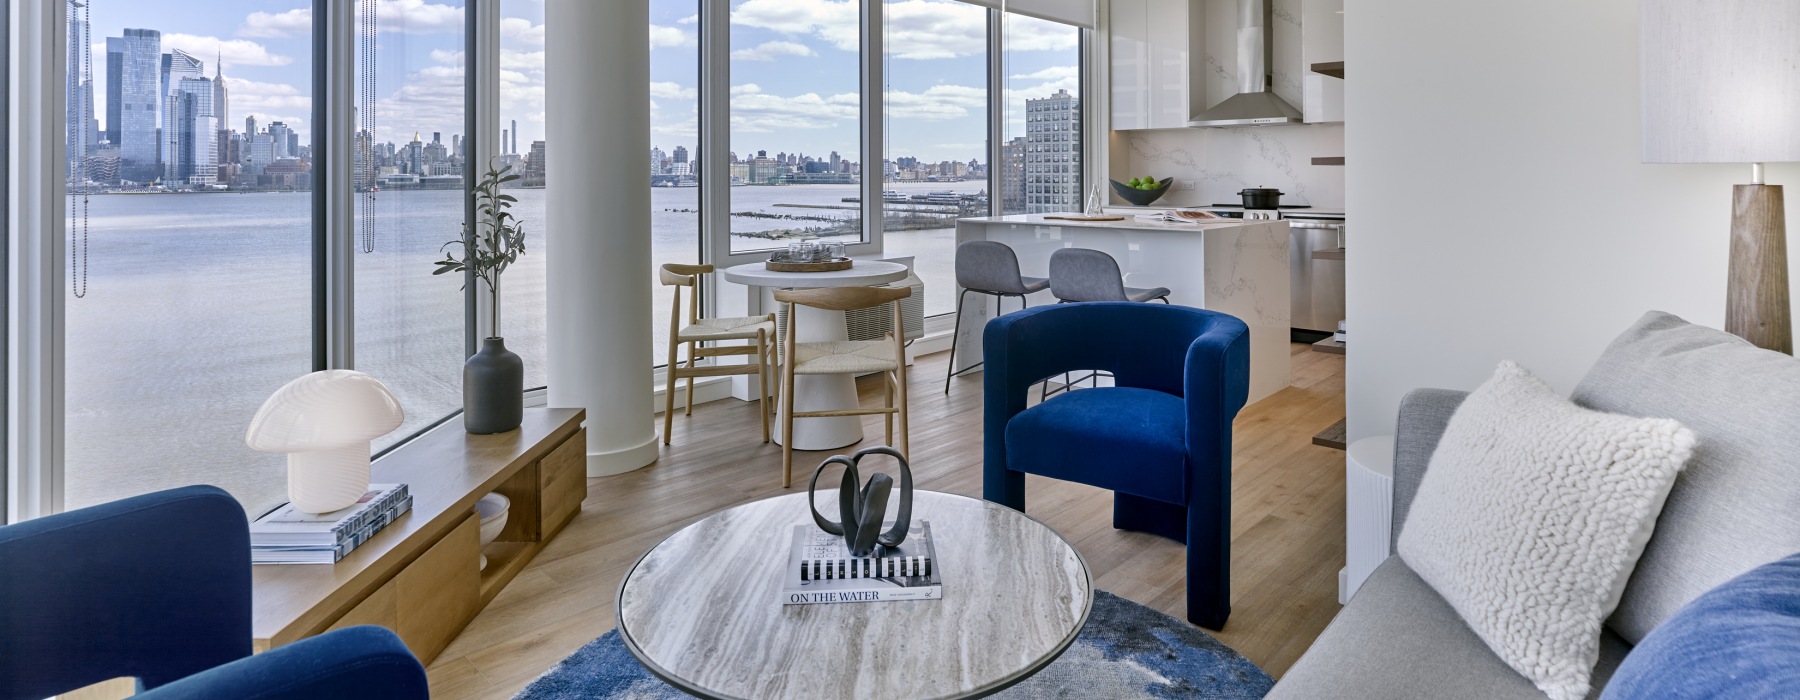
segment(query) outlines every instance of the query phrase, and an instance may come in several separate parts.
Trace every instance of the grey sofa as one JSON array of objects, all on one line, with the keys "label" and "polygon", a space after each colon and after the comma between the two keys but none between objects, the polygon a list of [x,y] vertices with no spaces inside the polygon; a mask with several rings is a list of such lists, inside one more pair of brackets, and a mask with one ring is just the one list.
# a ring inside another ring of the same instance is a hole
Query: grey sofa
[{"label": "grey sofa", "polygon": [[[1793,457],[1794,442],[1800,439],[1800,359],[1755,348],[1732,335],[1689,324],[1669,314],[1650,312],[1611,345],[1573,393],[1575,403],[1613,413],[1676,418],[1698,433],[1696,452],[1676,484],[1617,611],[1606,623],[1590,696],[1596,698],[1635,642],[1693,598],[1737,575],[1800,550],[1800,462]],[[1268,699],[1318,698],[1371,699],[1544,698],[1540,691],[1496,657],[1450,606],[1397,555],[1378,566],[1332,623],[1273,689]],[[1419,485],[1445,427],[1467,393],[1427,389],[1406,395],[1399,410],[1394,461],[1392,536],[1397,541]]]}]

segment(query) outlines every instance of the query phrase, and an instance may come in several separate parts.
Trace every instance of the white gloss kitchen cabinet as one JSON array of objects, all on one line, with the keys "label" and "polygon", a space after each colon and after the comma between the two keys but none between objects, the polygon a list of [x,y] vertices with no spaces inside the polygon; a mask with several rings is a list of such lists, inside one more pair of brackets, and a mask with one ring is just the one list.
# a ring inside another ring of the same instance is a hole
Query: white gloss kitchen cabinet
[{"label": "white gloss kitchen cabinet", "polygon": [[1342,63],[1344,59],[1344,0],[1303,0],[1302,43],[1303,62],[1308,68],[1304,80],[1304,102],[1302,109],[1306,123],[1331,123],[1344,121],[1344,78],[1324,74],[1310,70],[1312,66],[1327,63]]},{"label": "white gloss kitchen cabinet", "polygon": [[[1112,0],[1109,9],[1111,128],[1117,130],[1184,128],[1191,117],[1236,94],[1238,0]],[[1342,61],[1342,0],[1269,0],[1269,24],[1272,36],[1270,67],[1272,91],[1291,104],[1303,107],[1306,122],[1342,121],[1342,83],[1336,79],[1318,75],[1327,82],[1316,84],[1308,67],[1311,62]],[[1315,10],[1321,19],[1316,29],[1305,24]],[[1317,88],[1328,91],[1315,98]]]},{"label": "white gloss kitchen cabinet", "polygon": [[1190,97],[1205,92],[1193,84],[1193,64],[1197,57],[1189,37],[1200,37],[1199,14],[1189,9],[1199,5],[1199,0],[1114,0],[1110,5],[1111,127],[1116,130],[1184,128],[1195,107]]}]

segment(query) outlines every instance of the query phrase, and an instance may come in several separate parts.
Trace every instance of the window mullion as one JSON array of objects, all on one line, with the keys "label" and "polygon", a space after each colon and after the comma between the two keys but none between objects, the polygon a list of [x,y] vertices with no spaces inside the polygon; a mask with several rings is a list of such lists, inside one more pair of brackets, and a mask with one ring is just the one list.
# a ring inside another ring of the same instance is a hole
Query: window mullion
[{"label": "window mullion", "polygon": [[314,64],[313,151],[315,158],[313,190],[314,271],[314,328],[324,336],[315,340],[315,369],[354,368],[354,266],[355,198],[353,172],[356,157],[353,142],[356,126],[355,103],[356,47],[355,4],[324,1],[314,3]]},{"label": "window mullion", "polygon": [[862,217],[865,243],[878,253],[884,250],[884,175],[883,160],[885,148],[884,121],[885,114],[884,45],[884,0],[861,0],[861,40],[859,61],[861,65],[861,138],[860,157],[862,161],[860,191]]}]

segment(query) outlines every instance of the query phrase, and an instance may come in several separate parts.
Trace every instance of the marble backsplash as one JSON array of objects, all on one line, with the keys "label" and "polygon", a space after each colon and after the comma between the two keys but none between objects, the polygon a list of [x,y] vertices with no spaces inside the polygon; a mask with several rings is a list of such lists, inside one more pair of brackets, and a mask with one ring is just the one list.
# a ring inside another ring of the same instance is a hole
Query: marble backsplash
[{"label": "marble backsplash", "polygon": [[[1124,149],[1113,156],[1113,178],[1122,181],[1141,176],[1174,177],[1178,183],[1156,205],[1197,206],[1240,201],[1239,190],[1249,187],[1272,187],[1283,191],[1282,204],[1305,204],[1323,208],[1342,208],[1344,203],[1344,166],[1312,166],[1311,158],[1344,155],[1344,126],[1339,124],[1264,127],[1176,129],[1114,132],[1114,149]],[[1181,180],[1194,180],[1194,190],[1180,190]],[[1124,204],[1114,196],[1113,204]]]}]

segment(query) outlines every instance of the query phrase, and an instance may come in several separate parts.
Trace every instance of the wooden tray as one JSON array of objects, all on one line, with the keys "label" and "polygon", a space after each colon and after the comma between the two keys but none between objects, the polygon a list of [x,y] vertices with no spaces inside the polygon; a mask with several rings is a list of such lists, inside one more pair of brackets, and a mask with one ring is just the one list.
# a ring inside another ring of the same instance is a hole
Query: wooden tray
[{"label": "wooden tray", "polygon": [[779,272],[810,273],[840,271],[852,269],[853,260],[846,258],[841,258],[836,260],[806,263],[779,261],[766,261],[765,266],[768,271]]}]

